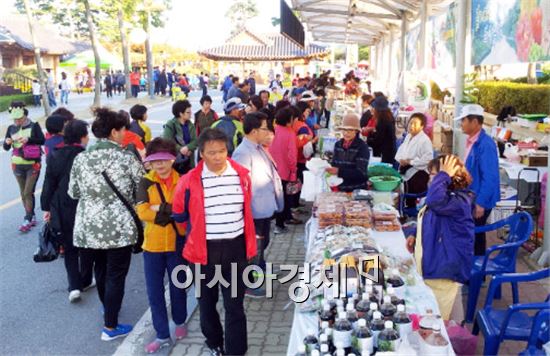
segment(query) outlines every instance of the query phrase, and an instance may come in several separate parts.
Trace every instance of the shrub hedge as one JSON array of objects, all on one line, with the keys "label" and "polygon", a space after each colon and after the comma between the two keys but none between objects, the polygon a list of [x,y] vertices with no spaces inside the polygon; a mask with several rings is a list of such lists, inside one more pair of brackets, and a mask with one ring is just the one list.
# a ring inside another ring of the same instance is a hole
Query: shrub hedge
[{"label": "shrub hedge", "polygon": [[9,107],[12,101],[22,101],[26,104],[29,105],[33,105],[34,103],[32,94],[18,94],[16,95],[0,96],[0,112],[6,111]]},{"label": "shrub hedge", "polygon": [[517,112],[523,114],[535,114],[539,113],[550,114],[550,85],[544,84],[527,84],[497,81],[483,81],[475,84],[479,91],[479,104],[484,107],[485,111],[498,115],[502,108],[506,106],[514,106]]}]

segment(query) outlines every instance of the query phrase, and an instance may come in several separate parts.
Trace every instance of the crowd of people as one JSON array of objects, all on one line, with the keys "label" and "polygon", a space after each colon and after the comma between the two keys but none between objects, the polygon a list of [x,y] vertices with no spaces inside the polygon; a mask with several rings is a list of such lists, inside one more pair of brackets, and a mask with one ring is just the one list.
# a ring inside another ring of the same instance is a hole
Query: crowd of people
[{"label": "crowd of people", "polygon": [[[212,74],[212,78],[208,73],[202,72],[198,74],[189,76],[185,73],[178,73],[174,68],[171,72],[164,68],[154,67],[153,73],[153,95],[170,96],[177,99],[179,93],[183,93],[187,96],[193,90],[198,90],[202,92],[202,96],[206,96],[211,83],[216,83],[218,79],[217,73]],[[63,105],[68,105],[69,96],[72,91],[82,95],[85,88],[93,88],[95,84],[95,79],[89,68],[75,73],[74,78],[69,79],[67,72],[61,72],[61,77],[58,81],[49,67],[45,72],[47,80],[46,89],[47,97],[50,107],[54,108],[58,106],[56,96]],[[148,88],[147,72],[136,67],[129,75],[129,84],[123,71],[119,70],[115,71],[109,70],[102,74],[100,82],[101,92],[105,92],[107,98],[112,98],[114,94],[123,96],[128,84],[133,97],[137,98],[140,92],[146,92]],[[35,106],[42,106],[42,96],[41,85],[37,79],[33,79],[32,84],[33,102]],[[253,77],[249,80],[253,81]]]},{"label": "crowd of people", "polygon": [[[397,140],[395,119],[390,109],[388,98],[381,92],[361,92],[358,79],[349,74],[341,89],[328,71],[318,76],[296,78],[295,85],[284,92],[279,74],[257,95],[253,72],[245,81],[231,74],[222,82],[224,115],[220,117],[211,107],[212,99],[204,88],[199,108],[195,113],[189,100],[176,100],[161,136],[153,138],[147,123],[147,107],[137,104],[128,112],[96,107],[91,131],[98,140],[90,146],[88,125],[61,107],[46,119],[46,137],[38,123],[31,121],[24,103],[12,102],[9,112],[13,122],[7,131],[3,149],[12,151],[12,169],[20,189],[25,213],[20,232],[29,232],[37,223],[34,196],[36,184],[42,168],[42,146],[46,149],[47,165],[41,199],[44,218],[62,237],[68,281],[69,300],[76,303],[84,291],[94,286],[105,309],[101,340],[110,340],[127,335],[133,326],[120,323],[118,317],[124,294],[124,285],[132,254],[143,251],[146,284],[156,338],[145,347],[150,354],[171,343],[164,294],[164,278],[182,264],[197,265],[206,278],[201,285],[199,302],[201,328],[213,355],[244,355],[248,349],[244,296],[265,298],[265,288],[250,289],[245,286],[243,272],[250,261],[266,273],[266,252],[272,233],[279,235],[288,231],[287,225],[302,224],[303,207],[299,199],[306,163],[316,152],[320,129],[329,127],[331,107],[339,92],[346,91],[361,99],[361,112],[346,112],[338,129],[341,134],[326,172],[342,179],[338,189],[345,192],[368,188],[368,162],[375,156],[400,170],[408,193],[427,193],[426,204],[419,214],[417,233],[408,237],[407,244],[415,253],[421,273],[435,293],[444,317],[448,319],[460,284],[467,282],[473,256],[485,253],[485,236],[474,236],[474,226],[484,225],[499,197],[497,147],[483,129],[483,107],[467,104],[458,118],[468,138],[465,157],[449,155],[434,158],[434,148],[426,130],[426,113],[414,113],[408,123],[408,132],[401,143]],[[172,315],[178,340],[186,336],[186,293],[169,278]],[[216,308],[219,295],[218,284],[207,286],[215,277],[218,265],[225,280],[231,280],[232,264],[237,265],[236,294],[227,286],[221,286],[225,316],[225,329]],[[185,85],[185,76],[158,71],[155,88],[162,95],[170,85]],[[132,90],[138,90],[140,73],[130,77]],[[111,90],[118,81],[115,74],[109,79]]]}]

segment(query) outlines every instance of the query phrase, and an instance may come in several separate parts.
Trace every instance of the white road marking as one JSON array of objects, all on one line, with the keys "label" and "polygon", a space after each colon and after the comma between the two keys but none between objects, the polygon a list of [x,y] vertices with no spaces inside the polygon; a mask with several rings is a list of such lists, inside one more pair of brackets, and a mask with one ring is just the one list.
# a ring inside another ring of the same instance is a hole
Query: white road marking
[{"label": "white road marking", "polygon": [[[16,205],[21,202],[21,197],[14,199],[2,205],[0,205],[0,211],[1,211]],[[39,195],[42,191],[42,189],[40,189],[34,192]]]},{"label": "white road marking", "polygon": [[[156,337],[156,333],[153,328],[150,308],[148,308],[137,323],[135,325],[132,331],[124,340],[114,353],[113,356],[125,356],[139,354],[143,354],[145,345]],[[187,308],[188,316],[186,322],[187,324],[192,316],[198,304],[195,295],[195,288],[193,284],[187,291]],[[170,315],[169,285],[165,285],[165,294],[166,306]],[[174,335],[174,325],[173,321],[170,321],[170,331],[172,339],[175,340]]]}]

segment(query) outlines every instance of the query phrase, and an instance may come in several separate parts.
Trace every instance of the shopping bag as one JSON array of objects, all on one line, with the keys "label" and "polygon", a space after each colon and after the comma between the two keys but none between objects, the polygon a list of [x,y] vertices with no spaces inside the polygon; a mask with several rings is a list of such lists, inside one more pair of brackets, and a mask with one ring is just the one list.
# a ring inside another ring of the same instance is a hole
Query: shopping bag
[{"label": "shopping bag", "polygon": [[300,198],[306,201],[310,201],[311,202],[315,200],[316,190],[315,184],[316,176],[314,175],[309,171],[304,171],[303,174],[303,183]]},{"label": "shopping bag", "polygon": [[303,146],[303,154],[306,159],[307,159],[313,156],[314,152],[314,148],[312,142],[310,141]]},{"label": "shopping bag", "polygon": [[47,222],[42,228],[39,233],[38,238],[38,247],[33,257],[34,262],[38,263],[41,262],[49,262],[53,261],[58,258],[59,238],[59,234],[53,231]]},{"label": "shopping bag", "polygon": [[446,329],[453,348],[457,356],[466,355],[475,355],[477,346],[478,337],[474,335],[468,330],[455,321],[453,320],[445,321]]},{"label": "shopping bag", "polygon": [[324,173],[316,175],[309,171],[304,171],[303,174],[304,181],[303,181],[301,193],[300,198],[306,201],[313,202],[318,194],[322,192],[326,192],[330,190],[329,186],[327,184]]}]

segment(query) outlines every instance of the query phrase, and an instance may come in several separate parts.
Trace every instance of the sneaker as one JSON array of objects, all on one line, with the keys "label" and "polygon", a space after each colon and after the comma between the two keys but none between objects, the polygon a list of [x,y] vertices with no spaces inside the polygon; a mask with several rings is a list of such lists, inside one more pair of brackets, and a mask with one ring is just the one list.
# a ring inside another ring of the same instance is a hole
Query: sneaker
[{"label": "sneaker", "polygon": [[109,330],[104,327],[102,330],[101,339],[101,340],[106,341],[110,341],[118,338],[127,336],[132,330],[134,328],[130,325],[120,324],[117,327],[112,330]]},{"label": "sneaker", "polygon": [[284,227],[275,226],[274,230],[274,234],[285,234],[289,232],[289,230],[286,226]]},{"label": "sneaker", "polygon": [[215,348],[209,347],[209,351],[211,356],[223,356],[224,354],[224,352],[222,348],[220,347],[213,347]]},{"label": "sneaker", "polygon": [[95,278],[93,278],[90,284],[82,289],[83,292],[85,292],[92,288],[94,288],[96,286],[96,282]]},{"label": "sneaker", "polygon": [[31,227],[34,227],[38,225],[36,224],[38,224],[35,216],[33,216],[30,222]]},{"label": "sneaker", "polygon": [[158,339],[158,338],[153,341],[145,346],[145,352],[149,354],[155,353],[159,351],[160,349],[164,347],[169,346],[173,343],[172,342],[170,338],[164,339]]},{"label": "sneaker", "polygon": [[183,325],[176,326],[175,330],[175,334],[176,340],[180,340],[186,337],[188,333],[188,332],[187,328],[185,324],[181,324]]},{"label": "sneaker", "polygon": [[69,292],[69,302],[73,303],[78,301],[81,299],[81,295],[80,290],[76,289]]},{"label": "sneaker", "polygon": [[25,219],[21,225],[20,224],[19,231],[25,233],[26,233],[30,231],[32,226],[30,221]]},{"label": "sneaker", "polygon": [[247,288],[245,292],[245,296],[252,298],[258,299],[267,297],[266,296],[266,291],[264,288],[260,288],[254,289]]},{"label": "sneaker", "polygon": [[63,246],[61,246],[63,245],[59,246],[59,256],[60,258],[64,258],[65,252],[65,250]]}]

